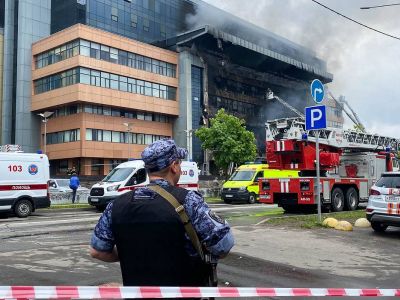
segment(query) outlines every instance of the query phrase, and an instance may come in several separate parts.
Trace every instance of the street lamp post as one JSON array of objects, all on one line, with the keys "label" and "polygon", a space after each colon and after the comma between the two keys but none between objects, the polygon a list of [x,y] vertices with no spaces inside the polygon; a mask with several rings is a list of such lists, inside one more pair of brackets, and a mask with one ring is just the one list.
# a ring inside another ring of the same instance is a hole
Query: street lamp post
[{"label": "street lamp post", "polygon": [[183,130],[186,134],[187,141],[188,155],[187,160],[190,161],[193,159],[192,148],[192,142],[193,132],[197,129],[185,129],[187,130]]},{"label": "street lamp post", "polygon": [[128,136],[128,161],[130,157],[130,150],[131,146],[130,145],[132,142],[132,133],[131,135],[132,131],[133,123],[131,122],[129,122],[123,123],[124,127],[125,125],[127,129],[126,129]]},{"label": "street lamp post", "polygon": [[46,152],[47,140],[47,125],[48,119],[52,114],[53,116],[54,112],[48,111],[46,111],[46,112],[38,114],[42,119],[42,121],[44,124],[44,153],[47,154]]}]

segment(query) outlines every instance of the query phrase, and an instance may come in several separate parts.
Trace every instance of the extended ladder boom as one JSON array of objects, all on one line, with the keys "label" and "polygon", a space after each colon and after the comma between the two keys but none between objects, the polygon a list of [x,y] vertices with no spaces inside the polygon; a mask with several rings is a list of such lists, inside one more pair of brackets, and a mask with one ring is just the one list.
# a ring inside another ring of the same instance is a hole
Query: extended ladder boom
[{"label": "extended ladder boom", "polygon": [[[345,130],[337,128],[328,128],[319,130],[319,142],[333,147],[345,149],[360,149],[372,151],[383,150],[390,146],[391,151],[400,151],[400,139],[374,134],[370,134],[353,130]],[[269,141],[285,139],[298,140],[302,140],[305,133],[307,136],[307,140],[315,143],[316,131],[305,131],[304,118],[282,118],[268,121],[265,125],[266,129],[266,140]]]}]

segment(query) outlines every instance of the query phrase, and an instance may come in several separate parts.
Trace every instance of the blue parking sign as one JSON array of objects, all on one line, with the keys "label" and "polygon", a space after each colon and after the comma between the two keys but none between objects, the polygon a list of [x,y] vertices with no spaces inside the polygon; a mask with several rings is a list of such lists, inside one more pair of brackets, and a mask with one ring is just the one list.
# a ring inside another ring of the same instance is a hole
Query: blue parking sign
[{"label": "blue parking sign", "polygon": [[327,127],[326,116],[326,109],[324,105],[321,105],[317,106],[305,107],[305,124],[306,130],[313,130],[324,129]]}]

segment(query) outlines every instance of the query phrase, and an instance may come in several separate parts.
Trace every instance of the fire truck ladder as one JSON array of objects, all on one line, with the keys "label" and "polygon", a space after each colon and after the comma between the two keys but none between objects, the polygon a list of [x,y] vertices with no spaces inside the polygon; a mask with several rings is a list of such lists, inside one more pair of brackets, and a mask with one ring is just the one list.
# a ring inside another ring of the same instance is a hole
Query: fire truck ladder
[{"label": "fire truck ladder", "polygon": [[[366,133],[353,130],[345,130],[337,128],[328,128],[319,130],[319,142],[325,144],[338,148],[349,149],[359,149],[372,151],[383,150],[390,146],[391,151],[400,151],[400,139],[373,134]],[[304,120],[303,118],[283,118],[281,119],[270,120],[265,123],[267,141],[286,139],[302,140],[305,134],[307,134],[307,140],[313,142],[316,140],[316,131],[306,131]]]},{"label": "fire truck ladder", "polygon": [[266,99],[271,100],[275,99],[279,102],[284,106],[295,113],[296,114],[300,117],[304,119],[304,114],[302,113],[294,107],[288,103],[284,100],[275,95],[274,94],[269,88],[266,93]]}]

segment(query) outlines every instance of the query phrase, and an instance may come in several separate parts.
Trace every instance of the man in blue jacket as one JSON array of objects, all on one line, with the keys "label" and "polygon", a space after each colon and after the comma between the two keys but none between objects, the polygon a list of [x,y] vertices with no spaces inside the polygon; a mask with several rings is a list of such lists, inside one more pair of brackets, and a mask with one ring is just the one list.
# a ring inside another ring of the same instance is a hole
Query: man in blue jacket
[{"label": "man in blue jacket", "polygon": [[76,173],[73,173],[71,179],[70,177],[70,182],[69,186],[72,190],[72,201],[73,205],[75,203],[76,193],[77,190],[80,185],[80,182],[78,177]]}]

